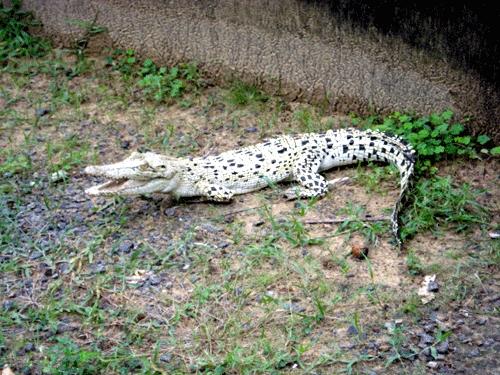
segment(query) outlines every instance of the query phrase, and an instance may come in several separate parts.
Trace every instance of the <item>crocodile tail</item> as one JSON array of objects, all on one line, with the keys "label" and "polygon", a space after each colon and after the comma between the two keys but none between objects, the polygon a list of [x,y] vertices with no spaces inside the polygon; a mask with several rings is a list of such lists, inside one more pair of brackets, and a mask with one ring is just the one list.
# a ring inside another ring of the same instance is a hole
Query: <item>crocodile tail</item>
[{"label": "crocodile tail", "polygon": [[392,231],[399,245],[402,245],[399,236],[398,213],[414,171],[416,159],[416,152],[408,142],[397,136],[391,135],[375,130],[370,130],[344,129],[346,139],[350,138],[349,148],[352,152],[353,160],[376,161],[381,161],[393,164],[397,167],[400,174],[400,192],[397,200],[394,206],[391,216]]}]

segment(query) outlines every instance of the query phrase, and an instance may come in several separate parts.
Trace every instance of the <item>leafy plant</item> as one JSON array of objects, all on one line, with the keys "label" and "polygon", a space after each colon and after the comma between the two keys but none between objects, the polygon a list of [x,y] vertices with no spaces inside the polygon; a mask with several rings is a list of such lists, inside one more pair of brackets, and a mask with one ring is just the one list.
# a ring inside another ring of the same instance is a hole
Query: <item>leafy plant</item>
[{"label": "leafy plant", "polygon": [[412,275],[419,275],[423,273],[423,266],[420,260],[417,255],[416,255],[414,250],[410,249],[406,257],[406,263],[408,270],[408,272]]},{"label": "leafy plant", "polygon": [[232,86],[229,91],[227,97],[228,102],[235,106],[246,106],[252,103],[264,103],[270,98],[255,86],[244,83],[240,81],[236,81]]},{"label": "leafy plant", "polygon": [[401,216],[401,220],[403,224],[401,228],[401,239],[412,238],[417,233],[431,229],[438,229],[440,224],[453,227],[457,231],[462,231],[466,230],[473,224],[484,224],[488,223],[488,211],[478,203],[476,199],[479,193],[475,191],[467,184],[463,184],[457,187],[453,186],[451,177],[438,177],[437,176],[427,179],[421,179],[415,184],[412,190],[412,197],[408,207]]},{"label": "leafy plant", "polygon": [[[466,156],[472,158],[479,158],[478,150],[484,154],[499,155],[500,147],[488,148],[492,140],[486,135],[480,135],[476,137],[467,134],[463,124],[452,122],[453,112],[448,110],[438,114],[433,114],[429,116],[415,117],[397,112],[384,118],[381,123],[378,117],[371,117],[366,122],[364,126],[400,136],[411,144],[415,149],[419,157],[415,169],[418,175],[426,173],[434,174],[438,171],[434,164],[439,161],[455,156]],[[361,122],[355,118],[354,123]]]},{"label": "leafy plant", "polygon": [[10,7],[6,7],[2,2],[0,5],[0,62],[6,64],[9,59],[19,57],[40,57],[45,55],[50,49],[50,43],[46,40],[40,37],[34,36],[29,33],[29,27],[40,25],[33,18],[32,14],[21,9],[22,0],[13,0]]}]

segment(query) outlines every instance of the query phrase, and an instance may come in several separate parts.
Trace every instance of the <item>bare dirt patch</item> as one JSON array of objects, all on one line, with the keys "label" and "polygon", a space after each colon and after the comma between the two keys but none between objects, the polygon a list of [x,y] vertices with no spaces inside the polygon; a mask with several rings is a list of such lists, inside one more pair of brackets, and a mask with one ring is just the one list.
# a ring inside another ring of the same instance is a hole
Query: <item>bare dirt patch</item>
[{"label": "bare dirt patch", "polygon": [[[14,155],[28,155],[30,164],[4,174],[1,183],[5,196],[4,220],[13,223],[12,236],[4,240],[1,257],[1,303],[5,316],[0,344],[1,359],[19,373],[44,373],[46,368],[79,366],[109,373],[129,372],[198,373],[409,373],[493,373],[497,372],[499,283],[497,258],[498,243],[478,228],[458,234],[443,227],[432,233],[417,234],[401,252],[393,244],[387,223],[360,223],[356,215],[387,216],[398,194],[397,175],[380,182],[375,191],[363,182],[356,168],[371,171],[367,166],[337,169],[327,173],[329,179],[350,175],[351,183],[339,186],[318,202],[286,202],[281,194],[283,186],[237,197],[229,205],[186,200],[176,201],[160,196],[128,198],[90,199],[82,191],[97,181],[80,173],[86,164],[118,160],[135,150],[151,149],[176,156],[212,154],[256,142],[273,135],[305,131],[292,108],[319,111],[300,104],[278,105],[278,99],[244,108],[228,105],[224,90],[212,86],[188,97],[189,104],[159,105],[143,101],[113,73],[107,74],[98,58],[97,73],[90,72],[67,83],[67,94],[48,93],[56,78],[41,74],[18,87],[19,73],[2,74],[4,105],[0,144]],[[498,162],[446,163],[439,172],[486,191],[478,199],[498,215]],[[423,306],[415,294],[424,275],[435,272],[440,289],[433,303]],[[368,238],[368,260],[358,260],[350,255],[354,231]],[[349,216],[352,223],[304,225],[304,221]],[[412,275],[407,258],[410,250],[420,259],[422,270]],[[58,169],[68,170],[69,178],[53,183],[48,177]],[[328,118],[317,115],[317,128],[324,126]],[[37,117],[37,108],[49,108],[49,113]],[[346,118],[330,119],[332,124],[342,123]],[[12,162],[3,153],[1,163]]]}]

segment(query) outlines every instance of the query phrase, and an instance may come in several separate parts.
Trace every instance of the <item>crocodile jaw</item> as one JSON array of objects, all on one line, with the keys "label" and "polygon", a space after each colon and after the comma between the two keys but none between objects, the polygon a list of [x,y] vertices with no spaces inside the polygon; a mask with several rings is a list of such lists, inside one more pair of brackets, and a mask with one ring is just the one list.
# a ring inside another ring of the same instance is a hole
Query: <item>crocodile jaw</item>
[{"label": "crocodile jaw", "polygon": [[133,195],[163,192],[167,192],[170,184],[168,180],[159,178],[160,179],[146,180],[132,180],[124,178],[119,178],[106,181],[105,183],[93,186],[85,190],[86,194],[91,195]]}]

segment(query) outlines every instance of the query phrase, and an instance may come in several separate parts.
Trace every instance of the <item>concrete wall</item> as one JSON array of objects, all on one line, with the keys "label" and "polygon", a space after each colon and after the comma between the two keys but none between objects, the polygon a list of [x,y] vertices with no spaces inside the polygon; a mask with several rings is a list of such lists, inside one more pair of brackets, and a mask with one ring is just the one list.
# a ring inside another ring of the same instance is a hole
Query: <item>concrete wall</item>
[{"label": "concrete wall", "polygon": [[281,94],[293,99],[326,104],[332,111],[360,113],[402,111],[414,111],[425,114],[450,108],[460,116],[472,116],[474,132],[486,132],[500,140],[500,96],[497,88],[475,70],[461,67],[439,50],[430,51],[401,37],[388,35],[365,23],[364,27],[358,27],[355,22],[344,20],[332,10],[332,2],[293,0],[209,0],[205,1],[187,0],[136,0],[24,0],[25,8],[33,10],[37,18],[43,22],[45,31],[61,43],[68,44],[82,32],[68,23],[69,19],[92,20],[97,16],[97,24],[108,28],[108,34],[103,43],[117,47],[131,48],[160,62],[174,64],[183,61],[197,61],[205,71],[221,81],[235,76],[260,85],[268,91]]}]

